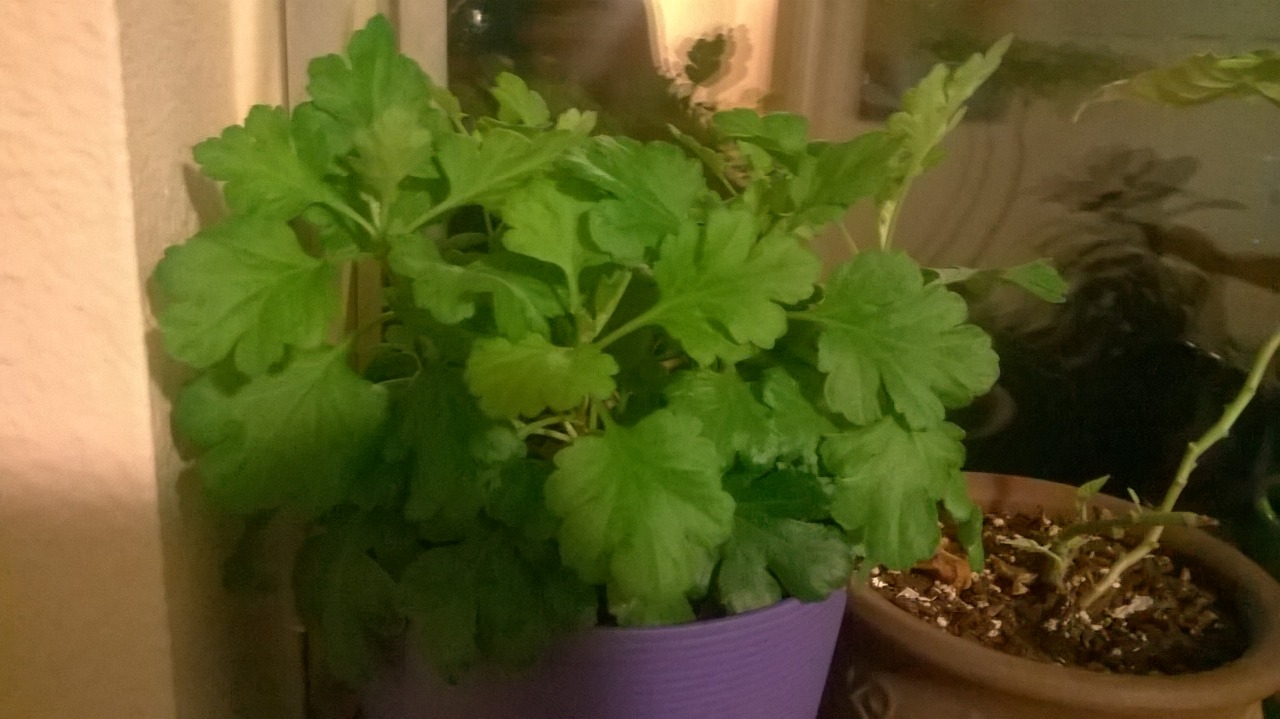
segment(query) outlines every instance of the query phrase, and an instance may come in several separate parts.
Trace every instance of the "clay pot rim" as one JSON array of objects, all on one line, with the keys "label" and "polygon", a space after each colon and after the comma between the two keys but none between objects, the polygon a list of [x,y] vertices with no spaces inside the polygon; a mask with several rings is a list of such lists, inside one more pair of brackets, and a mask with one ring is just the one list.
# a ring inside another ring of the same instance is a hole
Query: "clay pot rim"
[{"label": "clay pot rim", "polygon": [[[1280,688],[1280,585],[1264,570],[1234,548],[1200,530],[1181,528],[1166,533],[1165,545],[1179,553],[1189,555],[1223,581],[1224,589],[1236,591],[1235,603],[1252,641],[1243,657],[1210,671],[1178,676],[1137,676],[1106,674],[1075,667],[1063,667],[1009,655],[954,636],[913,617],[856,580],[851,584],[849,609],[883,633],[893,636],[899,647],[919,661],[983,686],[997,684],[1010,693],[1028,698],[1104,710],[1136,706],[1145,708],[1189,711],[1220,707],[1223,697],[1262,699]],[[986,508],[1003,505],[1003,501],[983,501],[989,497],[1002,497],[1017,487],[1064,499],[1070,507],[1075,487],[1022,477],[976,473],[967,473],[976,499]],[[1102,496],[1100,504],[1127,505],[1124,500]]]}]

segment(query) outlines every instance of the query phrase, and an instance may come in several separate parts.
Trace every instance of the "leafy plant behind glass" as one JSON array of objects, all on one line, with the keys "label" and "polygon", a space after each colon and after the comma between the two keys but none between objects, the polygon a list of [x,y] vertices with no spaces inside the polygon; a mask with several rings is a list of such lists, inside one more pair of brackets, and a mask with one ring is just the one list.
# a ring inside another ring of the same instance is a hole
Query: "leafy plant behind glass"
[{"label": "leafy plant behind glass", "polygon": [[[818,600],[847,583],[855,556],[900,568],[934,553],[944,510],[979,558],[980,515],[964,490],[962,432],[944,417],[992,385],[998,368],[986,334],[966,321],[966,305],[938,273],[927,273],[881,235],[882,250],[859,252],[819,285],[820,262],[805,242],[862,198],[874,198],[891,221],[912,178],[941,157],[936,145],[959,118],[961,102],[997,63],[1002,45],[960,67],[935,71],[884,131],[837,143],[809,140],[803,117],[735,110],[713,116],[714,147],[592,135],[593,114],[571,109],[553,117],[544,101],[513,74],[497,78],[497,117],[472,117],[396,48],[391,26],[380,16],[352,37],[346,53],[312,61],[308,101],[293,109],[254,107],[243,122],[194,148],[206,175],[221,182],[231,216],[169,250],[154,275],[168,299],[159,319],[168,352],[199,372],[175,404],[175,425],[201,449],[196,465],[210,496],[233,513],[304,512],[315,528],[295,563],[299,613],[338,675],[354,682],[368,674],[385,640],[411,628],[433,664],[452,675],[480,659],[529,662],[554,633],[604,620],[624,625],[664,624],[767,606],[784,596]],[[329,342],[339,317],[338,277],[367,265],[386,278],[386,314]],[[1005,277],[1052,298],[1062,291],[1042,269]],[[353,367],[352,342],[373,332],[381,343],[368,367]]]}]

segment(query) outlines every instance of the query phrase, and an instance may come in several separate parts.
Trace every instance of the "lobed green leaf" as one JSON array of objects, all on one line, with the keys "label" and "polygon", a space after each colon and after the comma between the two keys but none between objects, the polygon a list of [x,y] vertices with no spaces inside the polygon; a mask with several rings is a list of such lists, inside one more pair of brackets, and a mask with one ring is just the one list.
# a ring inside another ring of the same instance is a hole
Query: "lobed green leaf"
[{"label": "lobed green leaf", "polygon": [[988,336],[977,326],[966,324],[967,308],[962,298],[940,286],[925,286],[920,268],[903,253],[862,252],[840,267],[828,282],[823,303],[810,314],[823,327],[818,340],[818,367],[828,375],[823,393],[829,405],[857,425],[869,424],[893,408],[913,427],[929,427],[943,418],[946,408],[962,406],[990,388],[998,374],[998,361]]},{"label": "lobed green leaf", "polygon": [[820,270],[820,259],[792,236],[776,232],[760,238],[754,218],[748,211],[714,208],[703,225],[685,221],[678,233],[663,242],[659,259],[654,263],[653,272],[661,296],[652,312],[652,319],[681,343],[687,353],[700,364],[709,365],[719,357],[733,362],[751,354],[754,347],[769,348],[787,329],[787,318],[781,303],[796,303],[811,296]]},{"label": "lobed green leaf", "polygon": [[154,278],[172,299],[158,317],[166,348],[173,357],[202,370],[215,364],[234,352],[236,366],[247,375],[259,376],[283,359],[288,348],[311,349],[322,344],[329,324],[339,312],[335,268],[303,251],[293,231],[283,222],[262,217],[237,215],[195,235],[182,245],[170,247],[156,269]]},{"label": "lobed green leaf", "polygon": [[964,460],[963,431],[951,423],[939,422],[924,428],[912,429],[894,417],[886,417],[866,427],[850,430],[828,438],[821,447],[823,462],[837,476],[831,514],[865,549],[868,562],[896,569],[905,568],[934,554],[940,540],[938,503],[950,499],[952,508],[963,509],[967,494],[961,469]]},{"label": "lobed green leaf", "polygon": [[208,493],[230,511],[249,513],[287,504],[320,512],[334,505],[345,496],[355,468],[364,460],[387,419],[388,399],[384,389],[359,377],[346,365],[347,347],[295,351],[283,369],[253,378],[242,386],[227,389],[215,373],[207,373],[183,389],[173,412],[178,428],[205,450],[196,463]]},{"label": "lobed green leaf", "polygon": [[528,334],[514,342],[501,337],[477,339],[467,364],[466,375],[467,385],[478,398],[481,407],[488,415],[501,418],[536,417],[546,410],[561,412],[581,406],[588,399],[604,400],[611,396],[615,388],[614,376],[619,370],[616,360],[593,345],[570,347],[556,346],[540,335]]},{"label": "lobed green leaf", "polygon": [[719,547],[731,533],[734,501],[721,487],[721,461],[713,442],[701,437],[698,420],[659,409],[632,427],[612,425],[602,435],[583,437],[555,455],[556,469],[546,484],[547,504],[563,520],[558,536],[563,560],[588,582],[606,585],[610,610],[622,625],[679,623],[695,618],[687,597],[704,591]]}]

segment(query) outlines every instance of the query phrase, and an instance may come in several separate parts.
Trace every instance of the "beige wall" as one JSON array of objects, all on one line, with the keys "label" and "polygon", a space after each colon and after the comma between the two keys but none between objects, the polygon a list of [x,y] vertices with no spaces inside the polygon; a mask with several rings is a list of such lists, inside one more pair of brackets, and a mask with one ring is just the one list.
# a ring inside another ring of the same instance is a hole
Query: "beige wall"
[{"label": "beige wall", "polygon": [[213,518],[177,478],[180,465],[169,439],[166,398],[180,377],[156,354],[143,282],[164,246],[187,236],[198,223],[191,197],[209,197],[208,188],[188,181],[188,146],[241,116],[249,99],[279,101],[279,38],[274,2],[212,0],[8,0],[0,5],[0,439],[0,717],[23,719],[298,716],[297,641],[281,599],[234,602],[219,588],[219,562],[234,528]]}]

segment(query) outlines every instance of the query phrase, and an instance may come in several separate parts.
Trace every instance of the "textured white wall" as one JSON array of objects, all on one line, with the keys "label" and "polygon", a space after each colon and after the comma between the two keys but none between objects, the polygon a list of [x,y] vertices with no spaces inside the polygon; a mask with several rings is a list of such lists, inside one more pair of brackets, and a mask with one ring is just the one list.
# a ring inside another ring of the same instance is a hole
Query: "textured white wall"
[{"label": "textured white wall", "polygon": [[0,4],[0,403],[0,717],[22,719],[287,717],[300,715],[296,640],[280,597],[247,605],[223,594],[218,567],[234,528],[214,518],[177,478],[180,465],[169,438],[167,397],[181,377],[156,351],[145,288],[146,276],[163,249],[198,226],[193,197],[209,211],[209,188],[188,180],[189,145],[241,117],[247,100],[279,101],[278,8],[269,0],[8,0]]},{"label": "textured white wall", "polygon": [[3,245],[0,327],[0,638],[0,715],[33,719],[76,717],[165,717],[175,715],[165,606],[146,357],[141,329],[142,305],[133,230],[118,33],[114,4],[107,0],[81,0],[75,3],[6,2],[0,8],[0,208]]}]

